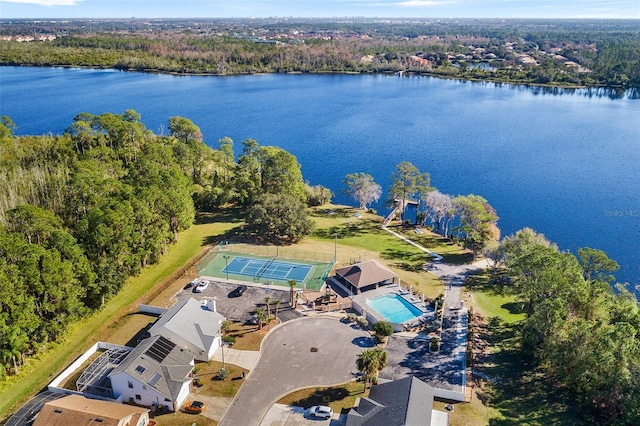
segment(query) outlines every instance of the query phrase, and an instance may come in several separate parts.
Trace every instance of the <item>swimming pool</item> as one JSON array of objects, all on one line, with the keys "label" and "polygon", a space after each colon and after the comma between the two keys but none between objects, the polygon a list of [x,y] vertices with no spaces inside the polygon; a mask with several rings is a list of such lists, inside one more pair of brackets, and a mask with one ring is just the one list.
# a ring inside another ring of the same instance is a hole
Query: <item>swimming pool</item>
[{"label": "swimming pool", "polygon": [[423,313],[421,310],[397,294],[387,294],[366,301],[366,303],[381,315],[388,321],[392,323],[401,323],[420,317]]}]

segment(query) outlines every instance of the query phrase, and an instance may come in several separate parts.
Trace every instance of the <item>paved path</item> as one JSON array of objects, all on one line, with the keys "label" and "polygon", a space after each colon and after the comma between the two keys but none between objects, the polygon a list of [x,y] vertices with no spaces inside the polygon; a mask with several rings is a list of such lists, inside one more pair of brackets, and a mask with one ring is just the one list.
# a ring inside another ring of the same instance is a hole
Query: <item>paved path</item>
[{"label": "paved path", "polygon": [[231,348],[221,348],[221,350],[217,350],[214,355],[213,360],[220,362],[222,362],[222,352],[224,349],[224,359],[225,363],[236,365],[248,370],[252,370],[257,363],[260,356],[260,351],[239,350]]},{"label": "paved path", "polygon": [[368,333],[329,317],[303,318],[287,322],[274,329],[263,341],[261,356],[256,366],[250,373],[220,422],[220,426],[259,425],[268,410],[278,399],[295,390],[315,386],[328,386],[344,383],[354,378],[357,372],[355,362],[357,355],[372,344]]}]

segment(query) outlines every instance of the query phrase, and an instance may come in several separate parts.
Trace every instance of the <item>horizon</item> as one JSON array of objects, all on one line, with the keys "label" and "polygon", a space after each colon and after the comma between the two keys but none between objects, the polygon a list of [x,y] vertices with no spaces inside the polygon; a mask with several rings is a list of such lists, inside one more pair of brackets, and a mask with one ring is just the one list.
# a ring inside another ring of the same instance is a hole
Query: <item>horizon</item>
[{"label": "horizon", "polygon": [[13,19],[193,19],[304,18],[334,19],[339,18],[400,19],[555,19],[559,20],[574,19],[609,19],[631,20],[640,19],[640,2],[636,0],[267,0],[236,0],[232,1],[198,0],[177,1],[163,0],[0,0],[2,20]]}]

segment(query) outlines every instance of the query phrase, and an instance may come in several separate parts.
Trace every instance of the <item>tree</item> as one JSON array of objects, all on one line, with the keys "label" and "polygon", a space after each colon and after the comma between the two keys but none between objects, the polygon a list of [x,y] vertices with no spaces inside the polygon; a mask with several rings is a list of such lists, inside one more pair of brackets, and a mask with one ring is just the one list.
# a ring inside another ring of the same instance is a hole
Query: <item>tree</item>
[{"label": "tree", "polygon": [[390,201],[394,203],[400,202],[401,208],[401,219],[404,223],[404,215],[406,207],[406,202],[416,194],[418,179],[421,175],[419,169],[410,162],[405,161],[398,164],[392,176],[392,183],[389,192]]},{"label": "tree", "polygon": [[262,309],[261,308],[257,308],[255,312],[258,322],[259,330],[261,330],[262,326],[266,321],[268,317],[267,313]]},{"label": "tree", "polygon": [[442,193],[436,190],[427,193],[423,200],[429,216],[435,225],[435,228],[441,235],[448,236],[449,225],[455,214],[455,209],[450,195]]},{"label": "tree", "polygon": [[306,193],[301,171],[301,167],[295,156],[284,150],[278,147],[270,146],[259,147],[257,151],[257,156],[260,167],[260,182],[263,193],[278,194],[287,194],[297,198],[302,201],[306,201]]},{"label": "tree", "polygon": [[604,251],[586,247],[588,248],[579,248],[578,253],[583,272],[583,276],[586,281],[589,281],[593,279],[610,283],[615,280],[615,276],[607,274],[609,272],[614,272],[618,270],[620,266],[616,261],[609,259]]},{"label": "tree", "polygon": [[393,329],[392,325],[388,322],[384,321],[379,321],[374,324],[372,328],[376,335],[379,339],[381,341],[385,338],[392,335],[393,333]]},{"label": "tree", "polygon": [[363,351],[359,354],[356,360],[356,365],[359,371],[363,374],[365,391],[367,387],[367,383],[373,383],[379,371],[386,367],[388,363],[387,353],[379,348],[374,348]]},{"label": "tree", "polygon": [[305,188],[306,194],[307,205],[311,207],[318,206],[331,202],[332,194],[331,190],[321,185],[311,186],[309,184],[305,184]]},{"label": "tree", "polygon": [[281,304],[281,300],[277,299],[273,302],[274,306],[274,315],[277,321],[278,316],[278,312],[280,304]]},{"label": "tree", "polygon": [[265,296],[263,300],[264,300],[266,306],[267,312],[267,316],[270,316],[270,304],[271,298],[269,296]]},{"label": "tree", "polygon": [[313,224],[309,217],[306,205],[299,199],[294,196],[286,194],[272,194],[268,193],[259,197],[252,206],[248,208],[246,222],[249,228],[258,236],[267,241],[278,242],[285,239],[292,243],[299,241],[305,236],[310,234],[313,228]]},{"label": "tree", "polygon": [[375,183],[373,177],[369,174],[361,172],[346,175],[343,181],[346,188],[343,192],[354,199],[358,204],[360,209],[366,209],[368,205],[379,200],[382,192],[382,188],[379,184]]},{"label": "tree", "polygon": [[260,170],[261,166],[257,155],[258,143],[252,139],[247,139],[242,142],[243,150],[238,160],[233,177],[233,184],[235,191],[238,204],[242,206],[249,206],[258,196],[262,194]]},{"label": "tree", "polygon": [[290,296],[289,303],[291,307],[295,308],[295,299],[294,297],[295,293],[295,289],[297,285],[298,284],[296,280],[292,279],[288,281],[288,283],[290,291]]},{"label": "tree", "polygon": [[453,203],[457,210],[461,223],[459,228],[464,234],[465,241],[472,250],[474,257],[486,246],[489,241],[496,241],[500,238],[499,231],[496,225],[498,217],[494,209],[488,204],[487,200],[480,196],[471,194],[466,196],[459,196],[454,199]]},{"label": "tree", "polygon": [[169,117],[169,134],[174,137],[187,144],[192,140],[203,142],[203,137],[200,128],[190,120],[179,116]]}]

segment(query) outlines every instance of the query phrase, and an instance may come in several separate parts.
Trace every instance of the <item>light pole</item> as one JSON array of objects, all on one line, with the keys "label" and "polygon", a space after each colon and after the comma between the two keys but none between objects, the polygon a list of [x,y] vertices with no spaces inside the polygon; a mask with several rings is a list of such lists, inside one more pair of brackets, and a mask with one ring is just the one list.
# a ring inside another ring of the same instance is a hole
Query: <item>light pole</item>
[{"label": "light pole", "polygon": [[223,255],[223,257],[225,260],[225,265],[226,263],[225,269],[227,282],[229,280],[228,263],[229,255]]},{"label": "light pole", "polygon": [[334,263],[338,262],[337,261],[337,241],[338,233],[335,233],[333,234],[335,239],[334,240]]}]

